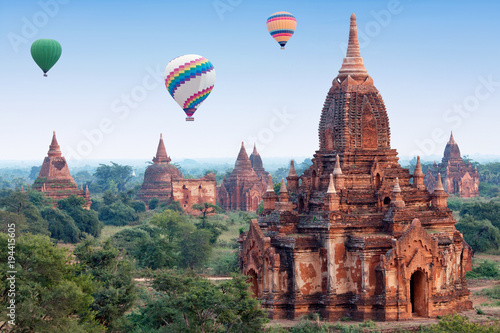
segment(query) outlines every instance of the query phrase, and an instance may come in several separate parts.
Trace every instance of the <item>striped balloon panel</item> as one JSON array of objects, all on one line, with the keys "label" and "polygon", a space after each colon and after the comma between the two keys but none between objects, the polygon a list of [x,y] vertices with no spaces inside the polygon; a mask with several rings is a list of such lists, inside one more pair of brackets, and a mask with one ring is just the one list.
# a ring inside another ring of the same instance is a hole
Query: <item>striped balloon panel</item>
[{"label": "striped balloon panel", "polygon": [[273,14],[268,18],[267,23],[267,28],[272,37],[283,47],[293,34],[296,28],[297,23],[295,17],[291,14],[287,12],[278,12]]},{"label": "striped balloon panel", "polygon": [[205,99],[206,99],[213,89],[216,77],[215,70],[210,61],[203,57],[198,55],[186,55],[173,59],[167,66],[165,72],[165,84],[167,89],[170,94],[183,110],[190,109],[189,113],[193,113]]}]

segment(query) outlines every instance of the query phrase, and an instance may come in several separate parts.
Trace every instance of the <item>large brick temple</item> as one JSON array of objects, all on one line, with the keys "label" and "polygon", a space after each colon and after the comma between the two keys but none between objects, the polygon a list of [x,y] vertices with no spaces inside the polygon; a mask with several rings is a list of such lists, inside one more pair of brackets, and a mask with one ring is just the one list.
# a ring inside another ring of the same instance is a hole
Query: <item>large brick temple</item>
[{"label": "large brick temple", "polygon": [[431,193],[437,181],[438,174],[442,175],[441,176],[445,191],[449,194],[454,194],[463,198],[479,197],[479,174],[476,167],[473,168],[470,162],[466,163],[462,159],[459,147],[453,136],[452,132],[449,141],[446,145],[443,157],[441,163],[437,164],[435,162],[432,168],[429,167],[426,175],[424,179],[424,183]]},{"label": "large brick temple", "polygon": [[225,210],[231,210],[256,211],[260,202],[262,201],[262,196],[266,191],[268,180],[268,173],[264,170],[261,158],[255,147],[250,159],[247,154],[243,141],[238,156],[235,163],[235,167],[228,178],[223,180],[222,184],[217,189],[217,196],[218,204]]},{"label": "large brick temple", "polygon": [[149,200],[156,197],[162,203],[167,203],[173,201],[179,201],[184,210],[191,213],[193,204],[202,204],[206,202],[216,204],[216,180],[215,175],[211,173],[199,179],[185,179],[182,173],[174,164],[170,163],[171,159],[167,154],[162,135],[161,133],[156,155],[152,160],[154,162],[145,170],[144,181],[137,195],[137,199],[144,201],[148,206]]},{"label": "large brick temple", "polygon": [[242,272],[250,278],[254,294],[260,299],[272,318],[298,318],[304,315],[317,312],[330,321],[347,316],[357,320],[403,320],[419,317],[434,317],[472,308],[465,274],[471,263],[471,250],[455,227],[456,221],[447,207],[446,196],[439,174],[431,195],[424,185],[420,161],[413,175],[399,165],[396,149],[391,149],[389,120],[383,99],[367,72],[360,54],[355,14],[351,18],[347,55],[327,94],[319,124],[319,148],[314,155],[312,166],[299,177],[292,168],[286,182],[282,181],[279,195],[275,194],[270,183],[263,197],[264,211],[240,239],[240,264]]},{"label": "large brick temple", "polygon": [[54,131],[52,139],[47,156],[45,157],[38,176],[33,185],[32,188],[43,193],[55,207],[58,200],[62,200],[72,195],[85,198],[85,208],[90,209],[91,202],[88,187],[87,185],[84,191],[82,183],[79,188],[70,173],[66,160],[63,156]]}]

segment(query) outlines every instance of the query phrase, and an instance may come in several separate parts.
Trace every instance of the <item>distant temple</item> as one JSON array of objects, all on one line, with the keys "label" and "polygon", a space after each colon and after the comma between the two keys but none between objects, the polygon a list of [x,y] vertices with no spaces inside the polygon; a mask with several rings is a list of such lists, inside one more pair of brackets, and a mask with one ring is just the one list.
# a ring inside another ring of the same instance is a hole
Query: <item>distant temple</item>
[{"label": "distant temple", "polygon": [[267,185],[269,173],[264,169],[262,160],[260,155],[257,151],[255,143],[254,146],[253,151],[249,158],[251,163],[252,168],[260,179],[263,184]]},{"label": "distant temple", "polygon": [[[360,52],[357,34],[356,17],[352,14],[347,55],[326,96],[319,123],[319,148],[314,155],[311,166],[298,178],[292,162],[287,180],[281,180],[279,195],[275,194],[271,180],[263,197],[264,210],[256,220],[252,220],[249,231],[241,235],[239,258],[242,273],[250,277],[251,289],[273,319],[285,318],[293,319],[317,312],[329,320],[338,320],[346,316],[356,320],[405,320],[417,317],[435,317],[473,308],[466,278],[466,271],[471,269],[472,251],[455,227],[456,221],[447,205],[447,194],[443,188],[439,173],[431,195],[424,185],[424,178],[419,159],[413,175],[399,165],[397,150],[391,148],[389,120],[383,99],[366,70]],[[242,145],[234,171],[223,186],[237,191],[227,191],[225,206],[245,208],[255,203],[258,197],[252,198],[250,180],[255,178]]]},{"label": "distant temple", "polygon": [[46,197],[51,199],[53,205],[56,206],[58,200],[64,199],[72,195],[76,195],[76,196],[85,198],[85,208],[90,209],[91,202],[88,187],[87,185],[84,191],[82,184],[79,189],[78,186],[70,174],[66,160],[62,155],[59,145],[57,141],[55,132],[54,130],[52,141],[49,147],[48,155],[44,160],[39,175],[33,184],[32,188],[43,193]]},{"label": "distant temple", "polygon": [[167,154],[162,136],[160,133],[160,140],[158,146],[156,155],[153,159],[153,164],[147,167],[144,176],[144,181],[137,195],[137,199],[144,201],[147,205],[151,199],[155,197],[161,202],[179,201],[184,210],[191,212],[193,204],[202,204],[205,202],[216,204],[216,180],[215,175],[211,173],[199,179],[184,179],[181,171],[174,165],[170,163],[171,159]]},{"label": "distant temple", "polygon": [[435,162],[432,168],[429,167],[423,182],[430,191],[434,188],[438,174],[440,174],[443,182],[444,190],[449,194],[455,194],[463,198],[479,197],[479,175],[476,167],[472,168],[470,161],[466,164],[463,160],[458,145],[453,138],[453,134],[452,132],[450,138],[445,148],[444,155],[441,162],[438,166]]},{"label": "distant temple", "polygon": [[222,184],[218,188],[218,201],[220,206],[226,210],[231,210],[256,211],[260,202],[262,201],[262,194],[266,191],[269,173],[264,170],[261,158],[255,147],[250,159],[247,154],[243,142],[236,161],[235,167],[228,178],[223,180]]}]

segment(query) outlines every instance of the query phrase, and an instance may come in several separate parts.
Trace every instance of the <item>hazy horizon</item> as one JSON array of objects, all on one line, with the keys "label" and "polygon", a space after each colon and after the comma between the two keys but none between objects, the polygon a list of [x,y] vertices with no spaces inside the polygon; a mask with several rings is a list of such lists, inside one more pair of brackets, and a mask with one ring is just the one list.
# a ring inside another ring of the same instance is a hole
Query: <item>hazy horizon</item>
[{"label": "hazy horizon", "polygon": [[[500,52],[500,44],[491,42],[498,39],[500,3],[482,0],[474,2],[396,1],[316,1],[312,4],[301,1],[191,1],[187,2],[123,1],[118,4],[91,0],[84,3],[65,0],[49,0],[16,2],[0,0],[1,68],[0,86],[3,94],[0,105],[4,127],[0,133],[0,160],[44,160],[54,129],[64,156],[70,161],[136,159],[150,160],[155,153],[160,133],[164,136],[167,151],[175,160],[209,158],[236,158],[241,142],[245,142],[249,155],[255,142],[263,159],[272,156],[312,156],[318,148],[318,124],[324,98],[341,65],[348,36],[350,14],[356,12],[361,52],[365,65],[385,101],[391,129],[391,146],[404,158],[419,155],[425,160],[442,154],[452,129],[463,156],[476,154],[500,156],[500,148],[491,143],[499,141],[500,70],[497,57]],[[195,122],[186,123],[184,114],[165,89],[163,78],[165,66],[172,58],[189,53],[202,54],[214,64],[217,76],[214,90],[195,115]],[[45,78],[30,56],[30,44],[38,38],[54,38],[62,44],[62,57]],[[290,11],[297,19],[297,30],[283,51],[268,33],[265,24],[268,15],[281,10]]]}]

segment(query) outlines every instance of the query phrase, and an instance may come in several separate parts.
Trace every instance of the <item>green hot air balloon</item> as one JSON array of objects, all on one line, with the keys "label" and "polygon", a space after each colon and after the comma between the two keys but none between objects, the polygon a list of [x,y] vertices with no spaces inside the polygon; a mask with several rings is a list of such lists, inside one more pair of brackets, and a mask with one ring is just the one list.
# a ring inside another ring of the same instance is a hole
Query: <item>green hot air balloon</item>
[{"label": "green hot air balloon", "polygon": [[51,69],[61,56],[62,49],[60,44],[56,40],[48,39],[40,39],[32,43],[31,49],[31,53],[34,60],[37,64],[43,71],[46,78],[47,72]]}]

